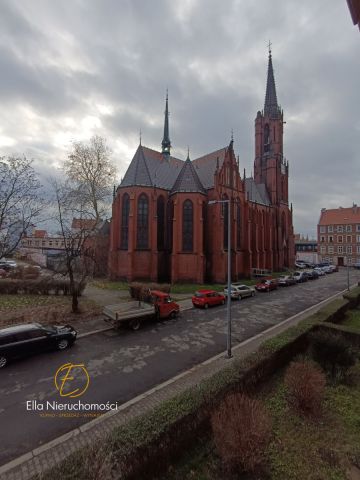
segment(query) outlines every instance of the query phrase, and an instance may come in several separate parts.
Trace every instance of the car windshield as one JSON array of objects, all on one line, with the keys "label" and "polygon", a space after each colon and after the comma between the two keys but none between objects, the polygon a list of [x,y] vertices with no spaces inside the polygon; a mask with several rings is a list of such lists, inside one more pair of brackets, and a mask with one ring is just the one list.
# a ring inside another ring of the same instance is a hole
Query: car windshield
[{"label": "car windshield", "polygon": [[195,297],[200,298],[204,297],[204,294],[199,292],[195,292]]}]

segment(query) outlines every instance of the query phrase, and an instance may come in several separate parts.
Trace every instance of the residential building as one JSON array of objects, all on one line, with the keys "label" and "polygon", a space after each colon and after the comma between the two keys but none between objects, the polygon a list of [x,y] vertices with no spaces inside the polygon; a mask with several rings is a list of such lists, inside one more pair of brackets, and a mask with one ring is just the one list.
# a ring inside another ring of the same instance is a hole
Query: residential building
[{"label": "residential building", "polygon": [[[160,152],[147,148],[140,143],[123,179],[114,193],[110,243],[109,269],[111,277],[129,280],[144,279],[155,281],[188,282],[201,282],[208,281],[225,282],[227,277],[228,219],[230,203],[232,275],[234,279],[250,275],[254,269],[281,270],[294,265],[294,246],[292,214],[288,198],[288,183],[289,165],[283,154],[283,136],[284,116],[277,99],[271,51],[269,55],[265,101],[263,111],[258,111],[255,121],[255,156],[253,177],[241,176],[239,158],[235,155],[233,138],[228,145],[194,160],[190,159],[189,151],[185,162],[172,156],[169,129],[168,96],[166,100],[164,133]],[[208,203],[215,200],[228,200],[229,203]]]},{"label": "residential building", "polygon": [[328,209],[322,208],[320,218],[318,225],[318,229],[319,261],[328,261],[340,266],[347,265],[352,265],[360,261],[360,207],[355,204],[349,208]]}]

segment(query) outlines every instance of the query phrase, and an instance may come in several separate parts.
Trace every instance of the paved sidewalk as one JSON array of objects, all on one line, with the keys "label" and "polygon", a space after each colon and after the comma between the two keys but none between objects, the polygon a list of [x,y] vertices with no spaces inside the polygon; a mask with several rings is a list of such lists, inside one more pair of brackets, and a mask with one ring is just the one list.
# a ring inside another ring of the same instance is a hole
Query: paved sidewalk
[{"label": "paved sidewalk", "polygon": [[235,359],[243,357],[258,348],[263,341],[276,335],[294,325],[307,316],[315,312],[335,298],[340,297],[345,292],[341,292],[300,313],[289,318],[259,334],[241,343],[233,348],[233,359],[227,359],[222,353],[186,371],[157,386],[122,405],[118,411],[110,412],[28,453],[0,468],[0,480],[28,480],[37,473],[43,472],[52,467],[80,448],[96,441],[100,441],[115,427],[122,425],[135,417],[145,413],[161,402],[170,398],[190,387],[196,385],[201,381],[233,362]]}]

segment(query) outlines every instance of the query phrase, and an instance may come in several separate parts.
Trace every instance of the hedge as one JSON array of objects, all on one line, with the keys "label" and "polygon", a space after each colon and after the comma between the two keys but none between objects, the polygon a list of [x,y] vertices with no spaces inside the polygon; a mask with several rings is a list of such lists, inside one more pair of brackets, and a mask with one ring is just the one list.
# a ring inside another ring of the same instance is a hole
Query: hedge
[{"label": "hedge", "polygon": [[[126,424],[115,428],[109,436],[102,441],[101,454],[105,457],[110,456],[113,467],[112,475],[119,480],[133,480],[141,478],[149,479],[164,472],[171,463],[198,441],[201,436],[208,434],[210,413],[227,393],[245,391],[254,391],[259,384],[289,362],[295,356],[307,349],[309,332],[320,327],[321,323],[332,318],[338,318],[349,304],[347,300],[337,300],[277,336],[264,342],[258,350],[239,360],[235,360],[232,364],[183,392],[157,406],[151,411],[133,419]],[[88,446],[72,454],[65,460],[42,476],[36,476],[37,479],[50,480],[54,478],[87,480],[91,477],[93,470]],[[359,300],[360,287],[356,295]]]},{"label": "hedge", "polygon": [[[11,279],[7,278],[5,279],[0,279],[0,294],[19,294],[42,295],[57,294],[69,295],[71,294],[70,289],[70,284],[69,280],[63,279],[54,279],[42,278],[34,280],[16,279]],[[77,288],[79,288],[80,296],[85,288],[86,284],[76,284]]]}]

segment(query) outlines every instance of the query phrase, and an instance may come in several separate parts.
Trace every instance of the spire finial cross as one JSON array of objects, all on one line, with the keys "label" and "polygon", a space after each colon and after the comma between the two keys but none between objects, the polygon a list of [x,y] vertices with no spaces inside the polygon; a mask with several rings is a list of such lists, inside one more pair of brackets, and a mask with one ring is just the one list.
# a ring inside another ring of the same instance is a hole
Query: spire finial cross
[{"label": "spire finial cross", "polygon": [[272,44],[270,40],[269,39],[268,45],[269,55],[271,55],[271,48]]},{"label": "spire finial cross", "polygon": [[141,146],[142,143],[142,131],[140,128],[139,133],[139,142]]},{"label": "spire finial cross", "polygon": [[231,141],[235,140],[234,139],[234,133],[232,128],[231,130]]}]

